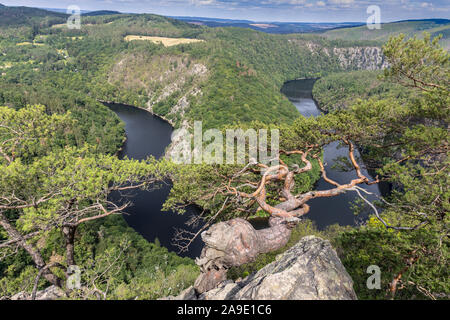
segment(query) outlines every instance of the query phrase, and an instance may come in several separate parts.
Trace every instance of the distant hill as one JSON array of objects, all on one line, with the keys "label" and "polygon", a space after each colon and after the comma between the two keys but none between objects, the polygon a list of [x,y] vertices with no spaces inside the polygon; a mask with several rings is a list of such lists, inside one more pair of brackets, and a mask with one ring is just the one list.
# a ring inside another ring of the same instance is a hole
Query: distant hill
[{"label": "distant hill", "polygon": [[87,16],[96,16],[109,15],[113,15],[122,14],[121,12],[108,10],[101,10],[97,11],[93,11],[84,13],[82,13],[82,15]]},{"label": "distant hill", "polygon": [[43,24],[63,22],[67,19],[67,15],[62,13],[52,12],[45,10],[36,8],[24,7],[13,7],[5,6],[0,4],[0,27],[11,27],[21,25],[26,25]]},{"label": "distant hill", "polygon": [[[86,16],[92,16],[111,15],[122,14],[122,13],[118,11],[106,10],[91,11],[87,10],[79,10],[81,11],[81,15]],[[67,9],[53,8],[40,8],[52,12],[65,13],[67,12]]]},{"label": "distant hill", "polygon": [[388,40],[390,36],[397,35],[402,33],[409,37],[416,35],[421,36],[424,31],[429,32],[433,37],[442,34],[443,38],[441,41],[441,45],[450,50],[450,20],[444,19],[428,19],[424,20],[409,20],[382,24],[380,29],[369,30],[366,25],[357,27],[341,28],[327,31],[322,34],[329,39],[360,40],[373,40],[381,42],[384,42]]},{"label": "distant hill", "polygon": [[172,16],[172,18],[197,25],[204,25],[210,27],[236,27],[247,28],[268,33],[279,34],[302,33],[316,32],[335,28],[359,26],[363,24],[358,22],[327,23],[313,23],[291,22],[258,22],[247,20],[239,20],[215,18],[193,17],[188,17]]},{"label": "distant hill", "polygon": [[[38,9],[41,9],[52,12],[62,13],[66,14],[67,12],[67,8],[63,9],[59,8],[51,8],[50,8],[43,7]],[[93,11],[85,10],[80,10],[81,12],[81,14],[85,14]]]}]

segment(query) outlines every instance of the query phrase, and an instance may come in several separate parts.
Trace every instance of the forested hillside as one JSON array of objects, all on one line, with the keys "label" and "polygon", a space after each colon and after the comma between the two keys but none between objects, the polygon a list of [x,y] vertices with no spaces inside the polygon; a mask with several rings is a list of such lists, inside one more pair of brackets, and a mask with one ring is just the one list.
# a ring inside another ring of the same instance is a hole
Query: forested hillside
[{"label": "forested hillside", "polygon": [[[68,30],[64,24],[55,24],[50,28],[34,25],[32,33],[18,37],[11,36],[2,41],[3,59],[3,83],[11,83],[10,77],[26,79],[34,85],[51,79],[54,87],[58,81],[65,88],[76,88],[97,99],[121,102],[152,109],[156,113],[169,119],[178,127],[183,119],[202,119],[207,127],[218,127],[238,121],[259,120],[266,123],[274,121],[272,114],[277,111],[279,122],[292,120],[298,112],[279,92],[282,83],[289,79],[320,76],[328,73],[344,70],[333,51],[334,47],[349,47],[358,43],[338,41],[329,42],[319,37],[295,35],[290,36],[270,35],[249,30],[233,28],[221,28],[213,29],[192,25],[175,20],[151,15],[109,15],[94,17],[82,17],[82,30]],[[126,35],[133,35],[192,38],[206,40],[201,43],[165,47],[149,41],[125,41]],[[174,83],[167,72],[180,77]],[[41,70],[47,71],[43,80]],[[71,76],[74,70],[79,76]],[[251,111],[252,119],[248,118]],[[276,50],[277,56],[272,54]]]},{"label": "forested hillside", "polygon": [[0,25],[2,28],[21,26],[35,26],[33,25],[48,26],[57,23],[62,23],[66,21],[67,15],[63,13],[53,13],[45,10],[33,8],[23,7],[8,7],[0,4]]},{"label": "forested hillside", "polygon": [[347,108],[358,99],[381,98],[385,98],[389,97],[397,99],[404,99],[413,94],[398,84],[385,81],[381,78],[383,73],[382,71],[375,71],[359,70],[361,71],[343,72],[328,75],[318,80],[315,84],[313,90],[313,95],[322,110],[328,112],[343,108]]}]

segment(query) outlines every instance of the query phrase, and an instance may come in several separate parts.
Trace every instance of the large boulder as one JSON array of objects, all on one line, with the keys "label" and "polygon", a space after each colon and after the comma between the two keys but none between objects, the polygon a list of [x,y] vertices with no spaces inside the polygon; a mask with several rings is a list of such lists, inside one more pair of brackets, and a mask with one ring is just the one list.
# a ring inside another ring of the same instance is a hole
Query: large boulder
[{"label": "large boulder", "polygon": [[312,300],[353,300],[357,298],[353,288],[353,282],[329,242],[314,236],[303,237],[299,242],[277,258],[277,260],[239,282],[227,281],[223,282],[217,287],[198,296],[192,294],[192,288],[186,289],[182,298],[206,300]]}]

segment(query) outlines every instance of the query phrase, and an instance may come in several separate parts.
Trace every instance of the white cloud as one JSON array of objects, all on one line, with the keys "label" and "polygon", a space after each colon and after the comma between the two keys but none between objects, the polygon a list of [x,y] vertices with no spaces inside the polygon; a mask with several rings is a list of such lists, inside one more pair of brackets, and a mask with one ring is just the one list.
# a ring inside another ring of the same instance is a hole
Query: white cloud
[{"label": "white cloud", "polygon": [[333,4],[344,5],[348,5],[354,2],[354,0],[329,0],[329,2]]},{"label": "white cloud", "polygon": [[305,0],[289,0],[288,3],[292,5],[300,5],[305,3],[307,1]]},{"label": "white cloud", "polygon": [[191,0],[191,3],[195,5],[210,5],[214,3],[216,1],[212,0]]},{"label": "white cloud", "polygon": [[[263,1],[260,3],[265,4],[270,4],[287,5],[285,4],[292,5],[300,5],[306,3],[307,0],[270,0],[268,1]],[[255,1],[255,5],[256,4],[259,2]]]},{"label": "white cloud", "polygon": [[326,3],[323,1],[319,1],[315,3],[317,4],[316,5],[321,7],[326,6]]}]

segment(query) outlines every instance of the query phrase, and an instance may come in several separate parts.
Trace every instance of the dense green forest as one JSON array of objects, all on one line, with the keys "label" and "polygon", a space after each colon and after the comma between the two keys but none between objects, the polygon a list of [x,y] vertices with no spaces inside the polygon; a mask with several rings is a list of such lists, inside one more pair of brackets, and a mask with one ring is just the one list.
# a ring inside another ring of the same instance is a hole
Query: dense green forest
[{"label": "dense green forest", "polygon": [[[233,177],[243,167],[201,165],[181,168],[166,160],[118,160],[115,155],[124,140],[124,128],[117,116],[99,101],[114,101],[145,108],[168,119],[175,127],[188,126],[191,120],[203,120],[203,128],[223,128],[236,125],[280,128],[282,148],[289,150],[313,148],[312,170],[296,177],[296,194],[310,191],[320,174],[321,146],[334,141],[351,141],[365,148],[367,156],[382,179],[395,187],[391,195],[378,204],[384,210],[381,216],[374,213],[366,225],[358,228],[331,227],[320,233],[306,220],[298,225],[288,246],[307,234],[319,234],[333,243],[352,278],[359,298],[433,299],[447,297],[450,290],[448,278],[448,142],[449,70],[448,53],[439,47],[438,40],[393,38],[383,48],[392,68],[384,71],[354,71],[355,67],[343,67],[332,49],[375,44],[367,41],[328,40],[318,35],[274,35],[238,28],[206,28],[155,15],[109,15],[82,17],[82,30],[70,30],[63,24],[67,16],[33,9],[0,7],[0,17],[11,17],[17,24],[2,23],[0,34],[0,205],[0,296],[9,297],[20,291],[30,292],[53,285],[61,286],[68,266],[75,263],[83,269],[83,289],[72,291],[70,298],[89,299],[153,299],[177,293],[193,283],[199,271],[193,260],[180,257],[155,243],[149,243],[128,227],[119,214],[123,209],[108,201],[107,196],[112,191],[125,190],[129,184],[136,188],[150,188],[167,177],[174,181],[174,187],[165,207],[175,209],[181,204],[194,202],[202,205],[210,217],[219,210],[226,195],[211,198],[204,194],[223,185],[225,178]],[[329,115],[305,119],[279,91],[286,79],[321,77],[314,89],[314,95]],[[148,41],[125,41],[126,35],[134,35],[200,39],[205,41],[168,47]],[[281,251],[261,255],[254,264],[237,267],[230,274],[235,278],[245,276],[274,260]],[[382,290],[375,291],[366,289],[366,267],[372,264],[383,266]],[[225,209],[218,220],[247,216],[258,209],[255,201],[243,212],[240,201]],[[268,203],[279,203],[278,184],[268,190]],[[292,167],[303,160],[297,155],[282,155],[283,162]],[[254,185],[261,176],[254,173],[247,178]],[[404,76],[404,70],[418,77],[412,79]],[[392,283],[399,275],[401,279],[394,288]]]},{"label": "dense green forest", "polygon": [[[7,96],[3,103],[23,105],[28,102],[29,91],[36,91],[37,86],[82,92],[95,99],[115,101],[152,109],[156,113],[168,118],[178,127],[181,122],[180,113],[184,119],[203,120],[205,128],[218,127],[238,121],[248,122],[256,120],[266,123],[273,123],[273,113],[277,111],[277,122],[289,121],[296,117],[297,111],[279,91],[284,81],[296,78],[315,77],[343,70],[335,56],[326,53],[322,48],[349,47],[363,42],[327,41],[320,37],[308,35],[273,35],[237,28],[209,28],[196,26],[170,19],[151,15],[115,15],[110,16],[84,17],[81,30],[70,30],[63,24],[55,24],[50,28],[42,21],[21,26],[26,32],[17,35],[15,28],[6,28],[5,32],[8,36],[2,38],[1,47],[4,54],[1,59],[3,93]],[[123,41],[126,35],[143,35],[196,38],[206,40],[202,43],[166,47],[146,41]],[[22,85],[25,97],[17,92],[17,88],[11,89],[18,81]],[[184,106],[180,108],[186,100],[189,107]],[[142,64],[149,66],[141,69]],[[171,112],[173,107],[178,112]]]},{"label": "dense green forest", "polygon": [[358,99],[381,98],[385,98],[390,97],[396,99],[405,99],[414,93],[400,85],[392,82],[386,81],[382,79],[383,72],[379,71],[359,70],[360,71],[343,72],[331,74],[321,78],[315,83],[313,90],[313,95],[322,110],[326,112],[348,107]]}]

